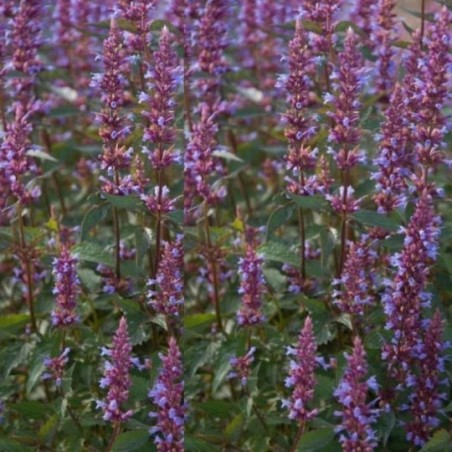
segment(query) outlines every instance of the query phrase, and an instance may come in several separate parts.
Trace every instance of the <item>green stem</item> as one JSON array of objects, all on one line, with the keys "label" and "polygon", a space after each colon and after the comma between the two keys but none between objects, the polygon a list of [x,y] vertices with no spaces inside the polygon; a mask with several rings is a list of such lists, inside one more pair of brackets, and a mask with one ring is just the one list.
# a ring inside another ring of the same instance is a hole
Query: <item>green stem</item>
[{"label": "green stem", "polygon": [[298,431],[293,444],[290,450],[290,452],[296,452],[298,445],[303,434],[305,429],[305,422],[302,422],[299,427]]}]

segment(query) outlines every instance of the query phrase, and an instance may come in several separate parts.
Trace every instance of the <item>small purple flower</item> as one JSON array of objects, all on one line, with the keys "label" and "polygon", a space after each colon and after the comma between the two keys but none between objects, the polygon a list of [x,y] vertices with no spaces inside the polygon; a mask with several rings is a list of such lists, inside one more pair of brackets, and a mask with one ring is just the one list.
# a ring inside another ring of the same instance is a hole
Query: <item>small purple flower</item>
[{"label": "small purple flower", "polygon": [[157,450],[161,452],[173,451],[174,452],[183,452],[184,448],[184,424],[186,407],[183,400],[184,392],[182,355],[174,337],[169,338],[169,347],[167,355],[159,354],[160,359],[162,364],[156,381],[153,387],[149,392],[149,396],[156,407],[157,411],[150,412],[149,416],[157,419],[157,424],[150,429],[150,433],[155,436],[154,441],[157,446]]},{"label": "small purple flower", "polygon": [[353,351],[351,355],[345,354],[347,361],[347,366],[343,377],[334,393],[339,402],[343,406],[341,411],[335,413],[342,418],[341,424],[335,430],[340,433],[339,440],[344,451],[372,451],[376,448],[377,444],[376,434],[371,425],[376,422],[379,412],[377,409],[372,409],[366,402],[368,390],[377,387],[374,378],[366,379],[367,375],[367,369],[366,354],[362,344],[361,339],[357,336],[354,340]]},{"label": "small purple flower", "polygon": [[113,423],[119,423],[126,420],[133,414],[132,410],[123,411],[121,405],[127,402],[129,394],[129,389],[131,385],[130,370],[132,363],[131,356],[132,348],[128,331],[126,318],[122,317],[114,337],[112,346],[110,350],[102,349],[102,355],[110,359],[105,361],[104,370],[104,375],[100,382],[100,388],[108,388],[108,393],[105,401],[97,401],[97,408],[103,409],[103,419]]},{"label": "small purple flower", "polygon": [[442,355],[446,345],[442,340],[443,322],[440,311],[436,311],[432,319],[428,321],[424,334],[419,363],[420,367],[420,372],[415,378],[414,391],[409,397],[410,402],[409,409],[410,414],[414,418],[406,427],[408,440],[418,446],[422,446],[429,440],[432,430],[440,424],[437,416],[446,394],[439,394],[440,376],[444,371],[444,358]]},{"label": "small purple flower", "polygon": [[251,326],[264,322],[264,317],[261,312],[262,297],[265,292],[265,281],[263,275],[262,268],[264,261],[263,257],[256,253],[255,249],[251,246],[247,245],[245,257],[239,259],[238,270],[239,268],[240,286],[239,292],[242,300],[242,304],[237,314],[237,320],[239,325],[244,326]]},{"label": "small purple flower", "polygon": [[154,194],[141,194],[141,200],[144,202],[150,213],[157,215],[158,214],[166,214],[174,210],[175,210],[175,200],[171,199],[169,195],[170,192],[168,186],[154,186]]},{"label": "small purple flower", "polygon": [[315,340],[312,321],[309,315],[305,320],[304,326],[300,333],[297,348],[288,347],[287,354],[295,357],[290,362],[289,376],[285,379],[285,386],[289,388],[293,388],[291,399],[283,401],[283,406],[288,408],[289,412],[289,418],[300,423],[304,423],[315,417],[318,413],[318,409],[314,409],[310,410],[307,406],[314,396],[315,378],[315,369],[318,365],[316,354],[317,350],[317,345]]},{"label": "small purple flower", "polygon": [[246,386],[251,371],[250,367],[254,360],[254,354],[256,350],[256,347],[251,347],[244,356],[237,357],[233,357],[230,359],[230,363],[233,369],[227,376],[231,379],[236,378],[240,379],[242,386]]},{"label": "small purple flower", "polygon": [[53,274],[55,281],[55,286],[52,293],[56,296],[56,306],[51,315],[53,326],[60,327],[70,325],[78,321],[78,317],[76,313],[76,305],[80,282],[77,275],[77,268],[78,260],[76,256],[72,255],[70,251],[66,246],[62,246],[60,254],[58,258],[54,259]]},{"label": "small purple flower", "polygon": [[[160,261],[155,279],[148,281],[148,285],[153,289],[148,291],[147,296],[148,302],[156,312],[169,316],[179,316],[183,308],[184,301],[183,288],[184,290],[183,275],[183,262],[184,258],[183,241],[183,235],[179,234],[174,242],[164,242],[162,257]],[[154,289],[156,285],[158,290]]]},{"label": "small purple flower", "polygon": [[42,377],[43,380],[47,380],[51,379],[55,381],[56,386],[61,386],[62,380],[64,373],[65,367],[69,361],[68,356],[70,352],[70,348],[65,348],[61,355],[55,358],[45,357],[44,364],[48,371],[43,374]]}]

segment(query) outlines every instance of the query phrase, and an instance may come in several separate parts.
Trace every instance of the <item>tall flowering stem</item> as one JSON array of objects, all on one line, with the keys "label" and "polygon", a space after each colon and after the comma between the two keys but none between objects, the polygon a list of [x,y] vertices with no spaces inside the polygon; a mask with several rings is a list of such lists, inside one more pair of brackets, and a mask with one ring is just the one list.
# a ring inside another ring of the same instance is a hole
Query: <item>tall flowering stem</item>
[{"label": "tall flowering stem", "polygon": [[157,446],[157,450],[161,452],[173,451],[174,452],[184,452],[184,423],[186,407],[183,400],[184,392],[182,355],[180,350],[174,337],[170,337],[169,342],[168,355],[159,354],[162,365],[159,374],[155,383],[149,394],[157,410],[149,413],[149,416],[157,419],[157,424],[150,429],[150,433],[155,436],[154,442]]},{"label": "tall flowering stem", "polygon": [[108,393],[105,401],[97,401],[97,407],[103,411],[103,419],[113,424],[114,431],[110,441],[109,450],[110,450],[115,438],[119,433],[121,423],[125,421],[133,414],[132,410],[123,410],[121,405],[127,402],[131,385],[130,370],[132,363],[131,357],[132,347],[129,336],[126,318],[122,317],[113,339],[112,349],[102,348],[102,355],[107,356],[104,368],[104,375],[100,382],[100,388],[108,388]]},{"label": "tall flowering stem", "polygon": [[[111,179],[102,178],[104,192],[118,195],[129,194],[131,190],[130,177],[121,178],[120,172],[124,170],[129,171],[132,159],[132,149],[127,149],[120,144],[130,132],[130,127],[126,125],[125,118],[121,115],[120,110],[124,103],[124,89],[126,85],[126,80],[124,76],[126,62],[120,33],[115,23],[112,19],[109,35],[104,43],[104,51],[103,55],[104,73],[94,75],[92,86],[100,89],[104,106],[97,119],[101,124],[99,132],[103,142],[103,153],[101,157],[101,167],[106,170]],[[118,209],[113,205],[113,216],[115,244],[115,273],[118,285],[120,280],[120,229]]]},{"label": "tall flowering stem", "polygon": [[431,294],[425,291],[430,270],[430,266],[437,256],[441,220],[435,213],[430,196],[425,192],[417,202],[415,211],[407,227],[402,229],[405,236],[403,250],[392,257],[392,264],[396,271],[393,281],[388,281],[388,287],[382,299],[387,319],[386,328],[393,333],[390,343],[384,345],[382,357],[388,362],[390,377],[396,379],[402,387],[410,384],[413,374],[413,366],[419,357],[419,347],[422,342],[422,308],[430,306]]},{"label": "tall flowering stem", "polygon": [[419,373],[415,378],[414,387],[414,391],[409,397],[409,411],[414,419],[406,426],[407,434],[407,439],[417,446],[423,446],[430,438],[431,431],[439,425],[437,414],[441,407],[442,401],[447,395],[439,393],[440,376],[444,371],[444,358],[442,355],[446,345],[442,340],[443,324],[441,313],[437,310],[432,319],[427,321],[420,354],[420,369]]},{"label": "tall flowering stem", "polygon": [[304,326],[300,333],[297,348],[288,347],[287,354],[295,357],[290,362],[290,366],[289,375],[286,379],[285,383],[286,387],[293,388],[293,392],[290,399],[283,401],[283,406],[288,408],[289,412],[289,418],[297,422],[299,426],[298,432],[293,445],[291,451],[297,450],[298,443],[306,427],[306,423],[317,415],[318,409],[308,409],[307,404],[314,398],[315,376],[315,369],[317,365],[316,355],[317,347],[315,340],[312,321],[309,315],[305,321]]},{"label": "tall flowering stem", "polygon": [[[161,33],[158,50],[154,54],[154,63],[149,75],[152,81],[148,85],[151,94],[143,94],[142,99],[150,107],[142,113],[149,123],[144,132],[143,141],[151,143],[155,148],[151,151],[145,148],[144,152],[148,155],[156,175],[157,184],[156,195],[158,205],[162,204],[164,196],[165,176],[165,170],[173,164],[180,161],[180,155],[174,151],[175,131],[175,97],[182,78],[182,68],[179,63],[179,59],[175,51],[172,47],[171,36],[168,29],[164,27]],[[157,272],[160,259],[163,221],[162,213],[159,209],[156,213],[156,242],[155,261],[153,267],[153,278]]]},{"label": "tall flowering stem", "polygon": [[57,327],[63,327],[73,324],[79,320],[76,311],[76,304],[80,282],[78,278],[76,269],[78,261],[77,257],[71,254],[70,250],[64,245],[63,245],[58,258],[54,259],[53,273],[55,280],[55,286],[52,293],[56,295],[56,306],[51,314],[52,324]]},{"label": "tall flowering stem", "polygon": [[242,298],[242,304],[237,314],[237,320],[239,325],[244,326],[252,326],[263,322],[264,318],[261,312],[262,298],[265,288],[265,283],[263,275],[262,268],[264,261],[263,256],[259,255],[251,245],[247,245],[245,256],[239,259],[239,264],[238,264],[240,280],[240,287],[239,292]]},{"label": "tall flowering stem", "polygon": [[376,422],[379,413],[377,409],[373,409],[366,403],[368,390],[373,388],[374,392],[378,387],[374,376],[366,380],[368,371],[367,369],[366,354],[360,338],[356,335],[353,345],[353,350],[351,355],[345,354],[347,362],[345,373],[334,394],[337,398],[342,406],[342,410],[334,413],[342,418],[341,424],[336,429],[337,432],[341,432],[339,439],[344,451],[361,451],[372,452],[377,446],[377,440],[375,432],[372,428],[372,424]]},{"label": "tall flowering stem", "polygon": [[339,270],[339,275],[342,271],[346,256],[346,246],[348,222],[347,216],[358,208],[357,201],[353,199],[353,188],[351,187],[350,172],[358,163],[364,161],[364,155],[358,148],[360,136],[359,123],[359,114],[361,105],[359,98],[364,79],[365,71],[362,57],[359,51],[357,36],[350,27],[346,33],[343,50],[338,57],[338,63],[331,77],[334,81],[332,86],[335,91],[334,95],[327,93],[324,102],[333,104],[333,111],[328,114],[332,118],[333,124],[328,140],[340,147],[337,151],[331,151],[342,176],[342,184],[338,194],[330,198],[333,209],[342,216],[341,235],[341,248]]},{"label": "tall flowering stem", "polygon": [[[290,41],[288,59],[290,73],[286,76],[281,76],[277,85],[282,85],[287,94],[287,101],[290,107],[283,116],[283,120],[286,125],[285,130],[285,135],[289,142],[289,149],[286,159],[286,167],[292,174],[286,178],[288,193],[304,196],[308,196],[322,190],[315,175],[308,176],[316,166],[317,158],[317,149],[312,150],[310,146],[306,144],[316,131],[315,117],[308,116],[306,109],[309,105],[310,91],[313,85],[312,79],[315,69],[311,52],[308,47],[307,38],[300,20],[296,21],[295,37]],[[300,246],[301,262],[300,268],[302,280],[306,279],[306,245],[304,210],[300,207],[299,212]]]}]

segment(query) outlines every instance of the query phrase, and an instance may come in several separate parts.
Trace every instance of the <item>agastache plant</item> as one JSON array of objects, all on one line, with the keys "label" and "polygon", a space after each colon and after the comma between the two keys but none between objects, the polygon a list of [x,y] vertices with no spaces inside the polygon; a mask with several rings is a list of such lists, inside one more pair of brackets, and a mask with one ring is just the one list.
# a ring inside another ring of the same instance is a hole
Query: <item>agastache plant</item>
[{"label": "agastache plant", "polygon": [[345,354],[347,365],[345,372],[334,394],[341,405],[341,411],[334,413],[341,418],[341,423],[335,430],[340,433],[339,440],[344,451],[361,451],[370,452],[376,449],[377,443],[377,438],[376,433],[372,426],[376,421],[379,415],[379,410],[371,407],[367,400],[367,394],[370,389],[376,391],[378,387],[375,377],[368,378],[368,372],[366,358],[366,354],[360,338],[356,336],[353,343],[353,350],[351,355]]},{"label": "agastache plant", "polygon": [[126,410],[122,407],[128,400],[131,383],[130,371],[132,364],[131,357],[132,347],[129,336],[126,318],[122,317],[114,336],[112,345],[110,349],[103,347],[101,354],[107,357],[104,367],[104,375],[100,381],[100,387],[103,389],[108,388],[108,393],[105,399],[97,401],[97,408],[102,410],[103,414],[103,419],[114,425],[114,438],[119,432],[121,423],[127,420],[133,413],[132,409]]},{"label": "agastache plant", "polygon": [[299,427],[293,448],[290,450],[296,450],[296,447],[306,427],[306,423],[318,414],[319,409],[311,409],[307,406],[312,400],[314,396],[315,378],[315,370],[317,366],[317,346],[314,335],[312,320],[309,316],[305,320],[303,328],[300,333],[298,343],[296,348],[288,347],[287,355],[294,357],[290,362],[289,376],[285,380],[286,387],[293,388],[293,392],[289,400],[283,400],[283,406],[289,410],[289,419],[297,422]]},{"label": "agastache plant", "polygon": [[157,446],[157,450],[163,452],[169,451],[180,452],[184,451],[184,424],[186,407],[183,400],[184,392],[182,357],[180,350],[174,337],[170,337],[169,342],[167,355],[159,354],[161,362],[161,368],[158,376],[153,388],[149,391],[149,396],[156,408],[156,411],[149,412],[149,416],[156,419],[156,425],[150,429],[151,435],[154,435],[154,441]]}]

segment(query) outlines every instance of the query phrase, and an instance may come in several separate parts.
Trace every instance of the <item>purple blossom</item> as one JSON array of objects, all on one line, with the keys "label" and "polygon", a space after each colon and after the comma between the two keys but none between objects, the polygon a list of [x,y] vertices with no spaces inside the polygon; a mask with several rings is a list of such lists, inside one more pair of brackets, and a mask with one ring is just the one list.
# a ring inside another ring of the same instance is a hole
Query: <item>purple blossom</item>
[{"label": "purple blossom", "polygon": [[104,348],[102,354],[108,356],[110,359],[105,361],[104,370],[104,375],[100,382],[100,388],[108,388],[108,393],[105,401],[97,401],[97,408],[103,409],[103,419],[116,424],[126,420],[133,414],[132,410],[124,411],[121,406],[127,402],[129,394],[129,389],[131,385],[130,370],[132,363],[131,356],[132,348],[128,331],[126,318],[122,317],[114,337],[112,346],[110,350]]},{"label": "purple blossom", "polygon": [[[183,235],[179,234],[174,242],[164,242],[162,256],[160,261],[156,276],[154,280],[149,280],[148,284],[151,288],[147,294],[148,302],[156,312],[169,316],[179,316],[183,307],[184,299],[183,291],[184,287],[183,278],[183,262],[184,258],[183,241]],[[156,290],[155,286],[159,287]]]},{"label": "purple blossom", "polygon": [[157,418],[157,424],[149,430],[152,435],[156,434],[154,441],[157,446],[157,450],[163,452],[171,451],[178,452],[183,452],[184,448],[184,423],[186,407],[183,401],[184,391],[182,355],[174,337],[170,337],[169,342],[168,355],[159,354],[162,365],[155,383],[149,394],[157,410],[149,413],[149,417]]},{"label": "purple blossom", "polygon": [[363,235],[358,243],[350,242],[348,252],[340,278],[334,280],[335,291],[333,292],[334,302],[341,311],[349,314],[363,316],[366,307],[373,303],[374,299],[372,292],[375,282],[372,277],[378,255],[373,248],[375,241],[371,240],[368,235]]},{"label": "purple blossom", "polygon": [[332,208],[339,214],[349,213],[353,213],[359,209],[360,201],[354,198],[354,189],[351,187],[347,187],[341,186],[338,193],[333,195],[327,195],[326,199],[330,201]]},{"label": "purple blossom", "polygon": [[230,359],[230,363],[233,369],[228,375],[228,378],[232,379],[235,378],[239,378],[241,382],[242,386],[246,386],[251,371],[250,367],[254,360],[254,354],[256,350],[256,347],[250,347],[246,354],[243,356],[237,357],[233,357]]},{"label": "purple blossom", "polygon": [[65,348],[63,352],[59,356],[54,358],[46,357],[44,360],[44,364],[48,371],[42,374],[42,379],[47,380],[51,379],[55,381],[56,386],[61,386],[62,380],[64,373],[65,367],[69,361],[68,356],[70,352],[70,348]]},{"label": "purple blossom", "polygon": [[403,250],[393,256],[391,262],[396,271],[392,280],[388,282],[388,287],[382,299],[387,320],[386,328],[392,332],[392,340],[384,346],[382,356],[388,363],[390,376],[402,384],[408,384],[412,374],[412,365],[419,356],[418,347],[421,342],[422,320],[422,308],[429,306],[431,295],[425,291],[430,270],[430,266],[437,256],[440,227],[440,218],[435,215],[431,197],[424,192],[417,202],[415,211],[407,227],[402,229],[405,236]]},{"label": "purple blossom", "polygon": [[354,8],[352,12],[352,19],[357,25],[364,32],[366,36],[370,36],[373,29],[372,22],[373,14],[375,11],[375,0],[358,0],[355,2]]},{"label": "purple blossom", "polygon": [[393,35],[395,26],[394,20],[395,14],[394,15],[395,0],[379,0],[376,7],[377,20],[375,21],[371,35],[371,42],[377,57],[377,73],[378,80],[377,82],[378,92],[383,93],[388,93],[392,89],[394,82],[395,71],[393,43],[394,41]]},{"label": "purple blossom", "polygon": [[372,452],[377,446],[377,441],[375,432],[371,426],[377,419],[379,411],[370,407],[366,402],[368,390],[376,388],[376,383],[374,377],[367,379],[367,369],[366,354],[362,344],[361,340],[358,336],[354,338],[353,351],[351,355],[345,354],[347,365],[345,372],[334,394],[342,406],[342,411],[334,413],[342,418],[341,424],[336,429],[337,432],[341,432],[339,439],[344,451],[364,451]]},{"label": "purple blossom", "polygon": [[55,281],[55,286],[52,293],[56,296],[56,306],[51,315],[53,326],[60,327],[70,325],[78,321],[78,316],[76,313],[76,304],[80,282],[77,275],[77,268],[78,260],[76,256],[72,255],[69,249],[64,245],[58,258],[54,259],[53,268],[53,273]]},{"label": "purple blossom", "polygon": [[334,100],[332,100],[332,111],[327,114],[332,118],[333,126],[330,131],[329,140],[334,143],[340,146],[339,150],[333,154],[339,169],[343,171],[352,168],[363,160],[363,156],[356,146],[359,142],[360,135],[359,128],[359,113],[361,105],[359,101],[359,97],[367,69],[364,68],[363,59],[359,51],[358,44],[358,37],[350,27],[346,34],[343,51],[338,55],[338,65],[331,77],[334,81],[332,85],[334,90]]},{"label": "purple blossom", "polygon": [[251,246],[247,244],[245,256],[239,259],[238,268],[240,280],[240,286],[239,291],[242,303],[237,315],[238,324],[242,326],[250,326],[262,323],[265,319],[261,312],[262,301],[262,297],[265,292],[265,281],[263,275],[262,268],[264,261],[263,256],[257,254],[255,249]]},{"label": "purple blossom", "polygon": [[174,210],[175,210],[175,201],[169,197],[170,192],[168,186],[155,186],[154,189],[154,194],[141,194],[141,200],[144,202],[150,213],[157,215],[166,214]]},{"label": "purple blossom", "polygon": [[440,376],[444,371],[444,360],[442,354],[446,344],[442,340],[443,323],[440,311],[436,311],[432,319],[426,323],[427,325],[424,332],[419,361],[420,370],[419,375],[415,376],[414,391],[409,397],[410,402],[409,409],[410,414],[414,418],[406,427],[408,440],[418,446],[424,445],[430,438],[431,431],[439,425],[439,420],[436,418],[446,394],[439,394]]},{"label": "purple blossom", "polygon": [[318,365],[316,356],[317,348],[314,335],[312,321],[309,315],[305,320],[303,329],[301,330],[297,348],[288,347],[287,355],[294,355],[294,359],[290,361],[289,375],[285,381],[285,386],[293,389],[291,399],[283,401],[283,407],[287,407],[289,411],[289,418],[303,424],[318,415],[318,409],[309,410],[307,406],[314,396],[315,378],[315,369]]},{"label": "purple blossom", "polygon": [[150,156],[154,169],[158,170],[166,167],[173,163],[177,157],[168,146],[173,144],[175,136],[175,128],[174,124],[176,103],[174,97],[182,79],[182,68],[178,57],[172,46],[171,35],[165,26],[161,33],[158,50],[154,52],[154,64],[152,68],[152,83],[149,83],[149,88],[150,94],[144,98],[144,102],[148,104],[148,108],[143,112],[143,116],[147,119],[148,125],[145,129],[143,139],[156,145],[156,149]]},{"label": "purple blossom", "polygon": [[410,135],[409,128],[409,120],[406,105],[406,94],[401,85],[396,84],[390,99],[390,103],[385,112],[385,119],[382,126],[380,143],[379,144],[379,154],[375,162],[378,166],[378,171],[372,175],[377,183],[377,194],[373,197],[378,206],[378,213],[386,213],[398,208],[403,208],[407,202],[407,178],[411,175],[412,165],[412,154],[409,150],[409,141]]}]

